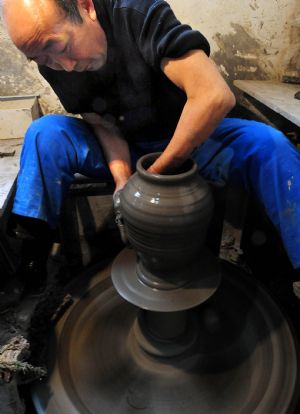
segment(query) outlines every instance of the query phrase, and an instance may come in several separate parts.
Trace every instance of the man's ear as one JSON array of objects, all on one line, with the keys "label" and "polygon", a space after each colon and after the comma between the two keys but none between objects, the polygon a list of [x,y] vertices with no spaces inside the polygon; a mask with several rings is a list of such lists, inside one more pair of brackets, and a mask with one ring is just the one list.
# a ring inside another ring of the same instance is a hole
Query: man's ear
[{"label": "man's ear", "polygon": [[87,14],[90,18],[90,19],[94,21],[97,20],[96,10],[95,9],[94,5],[93,0],[77,0],[77,2],[80,13]]}]

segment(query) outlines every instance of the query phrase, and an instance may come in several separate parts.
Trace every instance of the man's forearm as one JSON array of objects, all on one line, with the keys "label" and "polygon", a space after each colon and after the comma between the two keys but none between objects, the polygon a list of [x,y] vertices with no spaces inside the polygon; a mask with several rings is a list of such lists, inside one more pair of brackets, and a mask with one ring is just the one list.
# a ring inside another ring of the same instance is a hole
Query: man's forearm
[{"label": "man's forearm", "polygon": [[222,120],[232,108],[234,104],[234,100],[231,95],[227,96],[222,95],[220,98],[211,96],[211,100],[192,98],[187,100],[173,136],[168,145],[162,154],[150,168],[149,172],[162,173],[172,170],[181,165],[183,161],[189,157],[195,148],[205,141],[211,134]]},{"label": "man's forearm", "polygon": [[119,132],[115,126],[105,121],[99,116],[95,114],[82,114],[84,120],[88,122],[93,129],[96,137],[100,144],[104,153],[104,155],[116,185],[115,191],[122,189],[131,175],[131,165],[130,154],[127,142],[121,137]]},{"label": "man's forearm", "polygon": [[215,65],[206,55],[202,50],[193,50],[180,57],[175,59],[166,58],[162,60],[161,65],[162,70],[167,77],[180,89],[186,94],[187,100],[173,136],[169,144],[161,155],[150,168],[150,172],[163,173],[174,169],[190,156],[195,147],[199,145],[207,139],[221,121],[235,104],[235,98],[228,86],[221,76]]},{"label": "man's forearm", "polygon": [[128,145],[126,141],[119,136],[111,133],[103,128],[99,127],[95,127],[95,134],[101,145],[107,162],[111,173],[115,182],[116,186],[115,191],[122,189],[128,180],[131,175],[131,168],[130,155]]}]

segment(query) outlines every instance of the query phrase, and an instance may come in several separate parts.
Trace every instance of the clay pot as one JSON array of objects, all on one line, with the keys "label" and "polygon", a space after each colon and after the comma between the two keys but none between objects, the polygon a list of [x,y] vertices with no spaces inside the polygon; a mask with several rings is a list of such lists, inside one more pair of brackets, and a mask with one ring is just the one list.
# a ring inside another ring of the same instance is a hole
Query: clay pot
[{"label": "clay pot", "polygon": [[204,244],[208,226],[213,210],[213,202],[209,186],[199,175],[196,163],[189,158],[175,173],[163,175],[149,173],[147,169],[159,155],[159,153],[145,155],[137,161],[137,171],[130,179],[120,195],[120,210],[123,220],[126,234],[129,242],[136,252],[138,259],[138,272],[140,278],[151,279],[155,286],[155,277],[177,284],[185,283],[187,269],[195,269],[199,276],[199,265],[198,260]]}]

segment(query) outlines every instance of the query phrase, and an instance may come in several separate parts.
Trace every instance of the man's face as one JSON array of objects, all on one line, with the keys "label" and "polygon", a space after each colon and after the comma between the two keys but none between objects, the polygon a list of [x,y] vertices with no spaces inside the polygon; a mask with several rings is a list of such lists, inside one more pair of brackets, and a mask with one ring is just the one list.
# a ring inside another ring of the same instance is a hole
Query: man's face
[{"label": "man's face", "polygon": [[[85,71],[94,71],[99,69],[105,64],[107,55],[107,43],[105,34],[97,19],[92,0],[87,0],[79,1],[79,10],[83,20],[83,23],[74,23],[67,18],[64,13],[56,5],[53,0],[13,0],[14,5],[7,5],[5,9],[5,18],[10,36],[18,48],[26,55],[28,59],[33,60],[40,65],[45,65],[55,70],[76,71],[80,72]],[[18,5],[18,9],[16,13],[16,5]]]}]

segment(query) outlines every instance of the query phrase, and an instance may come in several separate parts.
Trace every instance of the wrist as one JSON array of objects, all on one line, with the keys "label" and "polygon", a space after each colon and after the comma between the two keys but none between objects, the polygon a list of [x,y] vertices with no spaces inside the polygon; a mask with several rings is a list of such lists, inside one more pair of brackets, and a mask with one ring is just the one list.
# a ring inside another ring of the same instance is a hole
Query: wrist
[{"label": "wrist", "polygon": [[115,180],[115,188],[114,193],[115,193],[122,190],[124,188],[128,181],[129,177],[127,179],[121,180],[117,182]]},{"label": "wrist", "polygon": [[148,172],[156,174],[165,174],[174,172],[178,168],[181,166],[186,159],[186,157],[177,157],[175,156],[167,158],[164,153],[158,158],[157,158],[155,162],[148,168]]},{"label": "wrist", "polygon": [[115,183],[115,191],[121,190],[124,187],[128,180],[131,175],[131,170],[130,165],[123,161],[119,160],[114,160],[109,163],[109,167]]}]

